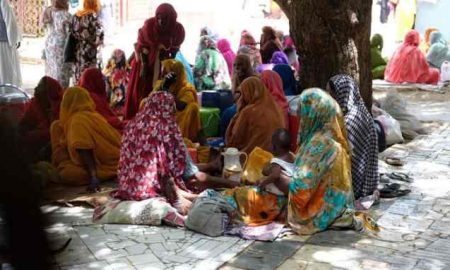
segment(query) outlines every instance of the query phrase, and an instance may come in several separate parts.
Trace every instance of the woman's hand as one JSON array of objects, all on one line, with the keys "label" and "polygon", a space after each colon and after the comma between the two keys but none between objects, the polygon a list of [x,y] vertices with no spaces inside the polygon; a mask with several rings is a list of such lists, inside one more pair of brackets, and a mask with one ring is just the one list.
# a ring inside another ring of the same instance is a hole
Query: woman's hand
[{"label": "woman's hand", "polygon": [[170,87],[172,85],[176,82],[177,78],[176,73],[172,72],[170,72],[164,76],[164,81],[162,86],[163,90],[165,90],[167,91]]},{"label": "woman's hand", "polygon": [[100,192],[101,190],[100,183],[98,179],[94,176],[92,178],[91,176],[90,182],[87,188],[87,191],[91,193],[93,193]]}]

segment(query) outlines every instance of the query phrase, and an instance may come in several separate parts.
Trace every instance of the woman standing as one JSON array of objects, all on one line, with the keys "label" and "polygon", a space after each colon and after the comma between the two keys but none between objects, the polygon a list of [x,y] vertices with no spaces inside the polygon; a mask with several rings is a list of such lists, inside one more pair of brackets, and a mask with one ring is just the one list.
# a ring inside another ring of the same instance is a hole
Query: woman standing
[{"label": "woman standing", "polygon": [[51,7],[47,8],[43,17],[43,22],[48,28],[48,34],[45,46],[45,58],[46,64],[45,71],[46,75],[57,80],[64,89],[68,88],[71,74],[71,66],[69,63],[65,63],[64,58],[64,51],[66,42],[68,38],[68,27],[72,18],[71,14],[68,11],[69,7],[68,0],[54,0]]},{"label": "woman standing", "polygon": [[100,10],[100,5],[99,0],[84,0],[83,9],[77,12],[72,20],[71,33],[76,40],[76,59],[74,65],[74,76],[75,80],[74,83],[77,84],[84,70],[91,67],[98,67],[99,63],[101,63],[101,59],[98,59],[99,51],[99,46],[103,44],[104,33],[98,14]]},{"label": "woman standing", "polygon": [[154,85],[159,78],[160,73],[161,61],[170,58],[175,58],[185,37],[185,33],[184,28],[181,24],[177,22],[177,14],[172,5],[165,3],[159,6],[156,10],[156,16],[147,20],[139,31],[137,43],[135,45],[135,57],[131,64],[131,71],[129,87],[127,93],[125,109],[125,119],[132,119],[139,110],[139,106],[142,100],[147,97],[152,90]]}]

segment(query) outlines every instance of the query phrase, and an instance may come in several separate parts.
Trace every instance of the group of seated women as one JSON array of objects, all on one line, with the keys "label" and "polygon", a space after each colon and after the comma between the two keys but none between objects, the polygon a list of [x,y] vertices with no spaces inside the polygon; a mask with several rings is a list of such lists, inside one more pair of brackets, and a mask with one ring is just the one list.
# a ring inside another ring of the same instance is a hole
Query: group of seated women
[{"label": "group of seated women", "polygon": [[[308,234],[324,230],[330,226],[358,226],[361,220],[354,210],[354,200],[375,194],[378,182],[377,159],[377,139],[373,121],[362,100],[358,88],[352,78],[342,75],[330,78],[328,93],[320,89],[308,89],[301,94],[298,110],[300,128],[297,152],[289,155],[293,173],[279,175],[272,179],[281,192],[277,194],[265,191],[261,185],[233,187],[240,184],[206,174],[212,171],[221,171],[220,164],[194,164],[188,152],[183,138],[195,135],[199,128],[198,107],[195,101],[195,88],[186,81],[183,64],[174,60],[163,61],[164,76],[155,89],[142,103],[137,116],[125,124],[114,118],[100,104],[107,99],[98,90],[105,86],[94,79],[99,70],[88,70],[83,74],[80,86],[66,88],[61,100],[62,88],[45,76],[37,87],[37,94],[30,107],[44,118],[48,117],[47,124],[26,129],[24,136],[35,131],[46,132],[51,144],[51,160],[60,175],[60,183],[75,185],[87,185],[90,192],[99,191],[101,181],[117,178],[119,185],[113,196],[125,200],[141,200],[156,197],[164,197],[182,213],[186,214],[197,195],[194,191],[197,183],[215,187],[229,187],[222,194],[233,200],[244,221],[249,224],[260,225],[279,219],[283,210],[287,206],[289,224],[297,233]],[[282,89],[282,80],[276,72],[267,70],[260,76],[249,72],[234,92],[237,110],[226,133],[227,147],[235,147],[248,153],[257,147],[269,152],[290,144],[282,131],[285,127],[286,97]],[[30,127],[27,116],[21,125]],[[240,72],[240,65],[234,65],[235,72]],[[247,66],[251,62],[246,55]],[[40,146],[46,146],[44,139]]]},{"label": "group of seated women", "polygon": [[394,53],[390,60],[384,59],[381,55],[383,47],[383,40],[380,34],[376,34],[372,39],[371,45],[372,67],[372,75],[374,79],[384,79],[389,82],[396,83],[413,83],[432,84],[436,85],[439,81],[440,77],[440,72],[444,62],[450,62],[450,54],[449,45],[440,32],[436,28],[431,28],[426,31],[424,41],[420,43],[420,35],[416,30],[412,30],[407,33],[403,42]]}]

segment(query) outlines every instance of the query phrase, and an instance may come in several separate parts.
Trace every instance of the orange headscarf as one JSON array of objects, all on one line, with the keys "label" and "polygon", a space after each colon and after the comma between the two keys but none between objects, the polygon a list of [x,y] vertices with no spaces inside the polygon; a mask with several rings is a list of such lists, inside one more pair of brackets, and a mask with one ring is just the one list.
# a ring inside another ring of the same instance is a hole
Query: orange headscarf
[{"label": "orange headscarf", "polygon": [[424,40],[422,42],[420,46],[421,51],[426,54],[428,51],[430,46],[430,42],[431,34],[436,31],[438,31],[438,29],[436,28],[428,28],[425,32],[424,36]]},{"label": "orange headscarf", "polygon": [[99,13],[101,7],[100,2],[99,0],[84,0],[83,5],[83,9],[78,11],[76,14],[76,16],[81,17],[92,14],[96,14]]},{"label": "orange headscarf", "polygon": [[285,127],[284,116],[281,110],[272,97],[260,78],[254,77],[248,77],[241,85],[241,96],[238,102],[238,111],[236,115],[232,120],[226,134],[227,147],[235,147],[245,152],[249,153],[257,146],[266,151],[271,151],[271,138],[276,129]]}]

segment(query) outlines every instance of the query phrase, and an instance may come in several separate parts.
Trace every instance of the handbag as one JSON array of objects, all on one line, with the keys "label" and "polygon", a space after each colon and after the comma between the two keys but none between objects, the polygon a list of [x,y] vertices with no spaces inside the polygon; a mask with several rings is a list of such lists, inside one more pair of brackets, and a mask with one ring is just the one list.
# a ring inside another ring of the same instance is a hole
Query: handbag
[{"label": "handbag", "polygon": [[77,41],[73,34],[71,33],[66,41],[64,53],[64,59],[65,63],[70,63],[75,62],[76,58],[76,53],[75,55],[76,49]]}]

